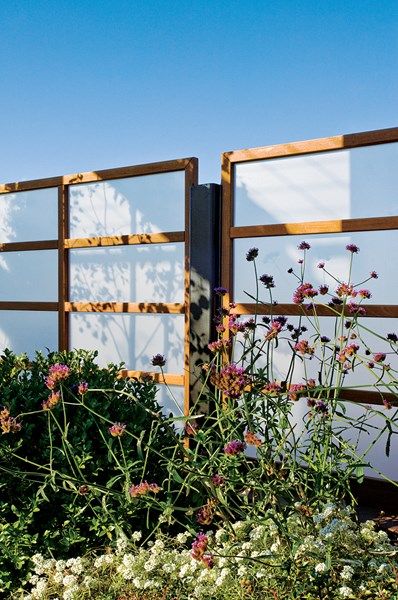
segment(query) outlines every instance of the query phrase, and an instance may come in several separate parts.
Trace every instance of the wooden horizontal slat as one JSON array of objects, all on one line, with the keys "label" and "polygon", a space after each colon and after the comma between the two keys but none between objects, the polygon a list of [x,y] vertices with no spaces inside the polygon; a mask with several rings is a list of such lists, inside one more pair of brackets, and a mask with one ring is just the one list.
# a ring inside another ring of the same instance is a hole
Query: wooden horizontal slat
[{"label": "wooden horizontal slat", "polygon": [[398,216],[391,216],[387,217],[382,217],[319,221],[295,223],[290,223],[246,226],[234,227],[230,227],[230,236],[232,239],[241,238],[266,237],[292,235],[300,235],[347,232],[373,231],[398,229]]},{"label": "wooden horizontal slat", "polygon": [[106,247],[125,245],[152,244],[184,242],[185,238],[185,233],[181,231],[178,232],[167,232],[147,234],[147,233],[136,234],[116,236],[106,236],[87,238],[76,238],[66,239],[64,243],[67,249],[77,248]]},{"label": "wooden horizontal slat", "polygon": [[56,249],[58,248],[58,240],[44,240],[42,241],[34,241],[18,242],[14,242],[0,243],[0,252],[5,252],[26,251]]},{"label": "wooden horizontal slat", "polygon": [[342,389],[340,392],[340,398],[346,400],[357,403],[379,405],[383,405],[383,398],[394,406],[398,406],[398,397],[392,393],[384,392],[380,392],[368,390],[356,389]]},{"label": "wooden horizontal slat", "polygon": [[152,303],[112,302],[65,302],[65,312],[74,312],[125,313],[161,313],[180,314],[184,313],[184,304],[178,303]]},{"label": "wooden horizontal slat", "polygon": [[82,183],[87,183],[112,179],[154,174],[183,170],[189,165],[193,158],[185,158],[168,161],[165,161],[145,164],[87,172],[34,180],[2,184],[0,184],[0,194],[54,187],[61,185],[68,185]]},{"label": "wooden horizontal slat", "polygon": [[165,383],[168,385],[183,386],[185,381],[184,375],[165,373],[164,376],[160,373],[156,372],[150,372],[131,370],[121,370],[118,374],[122,377],[138,378],[147,377],[151,379],[155,382],[160,384]]},{"label": "wooden horizontal slat", "polygon": [[13,301],[0,301],[0,310],[13,310],[36,311],[58,311],[58,302],[47,302]]},{"label": "wooden horizontal slat", "polygon": [[398,127],[385,129],[316,139],[276,145],[231,151],[223,154],[224,159],[233,163],[272,158],[319,152],[353,148],[363,146],[394,142],[398,141]]},{"label": "wooden horizontal slat", "polygon": [[[232,312],[240,314],[252,315],[256,313],[263,315],[285,315],[290,316],[311,315],[313,311],[307,311],[305,306],[287,303],[282,303],[274,305],[267,304],[243,303],[238,303]],[[398,318],[398,305],[385,305],[371,304],[367,305],[363,305],[366,311],[366,317]],[[339,307],[332,309],[325,305],[316,305],[316,313],[320,316],[335,316]],[[346,316],[352,316],[346,309]]]}]

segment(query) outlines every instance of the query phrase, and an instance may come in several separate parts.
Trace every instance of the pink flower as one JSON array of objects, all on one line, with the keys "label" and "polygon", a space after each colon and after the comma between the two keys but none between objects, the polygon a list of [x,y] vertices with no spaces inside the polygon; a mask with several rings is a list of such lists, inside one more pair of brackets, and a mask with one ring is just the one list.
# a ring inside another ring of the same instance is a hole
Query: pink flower
[{"label": "pink flower", "polygon": [[305,241],[303,241],[298,245],[298,249],[301,250],[309,250],[311,247],[309,243]]},{"label": "pink flower", "polygon": [[353,286],[343,282],[337,287],[336,292],[336,293],[339,298],[344,297],[349,297],[347,296],[355,297],[358,293],[354,290]]},{"label": "pink flower", "polygon": [[216,487],[223,485],[225,482],[225,478],[222,476],[218,474],[216,474],[211,477],[212,484],[213,483]]},{"label": "pink flower", "polygon": [[373,358],[374,362],[378,363],[383,362],[386,358],[386,354],[381,352],[373,354]]},{"label": "pink flower", "polygon": [[196,560],[201,561],[207,549],[208,543],[208,537],[203,533],[198,533],[191,547],[191,556]]},{"label": "pink flower", "polygon": [[224,453],[228,455],[237,455],[241,453],[245,450],[246,446],[247,445],[243,442],[239,440],[233,440],[229,442],[224,446]]},{"label": "pink flower", "polygon": [[314,347],[310,346],[308,341],[304,339],[301,340],[295,344],[294,349],[297,353],[304,355],[306,354],[311,355],[315,354],[314,353]]},{"label": "pink flower", "polygon": [[241,396],[245,388],[249,384],[249,379],[245,373],[245,370],[233,363],[226,366],[218,373],[213,372],[210,378],[211,382],[227,396],[235,399]]},{"label": "pink flower", "polygon": [[114,437],[118,437],[122,436],[126,428],[126,424],[118,422],[117,422],[112,425],[112,426],[108,428],[109,433]]},{"label": "pink flower", "polygon": [[273,382],[268,382],[264,388],[262,389],[262,393],[265,395],[269,395],[273,396],[276,395],[282,391],[282,387],[280,383],[276,381],[271,381]]},{"label": "pink flower", "polygon": [[207,554],[202,557],[202,561],[209,569],[213,568],[214,564],[214,559],[213,555],[209,554]]},{"label": "pink flower", "polygon": [[45,384],[50,390],[54,389],[57,383],[65,379],[69,376],[70,372],[70,368],[66,365],[61,363],[57,363],[49,367],[49,373],[45,380]]},{"label": "pink flower", "polygon": [[160,492],[161,488],[155,483],[149,483],[146,481],[144,481],[139,484],[130,486],[129,492],[132,497],[144,496],[150,493],[156,494]]},{"label": "pink flower", "polygon": [[42,406],[43,410],[50,410],[55,407],[58,403],[60,399],[60,392],[58,391],[56,392],[52,392],[50,396],[46,399],[48,400],[43,401]]},{"label": "pink flower", "polygon": [[318,295],[318,291],[313,288],[312,284],[307,282],[300,285],[296,290],[293,296],[293,303],[298,304],[302,304],[306,298],[312,298]]},{"label": "pink flower", "polygon": [[369,290],[365,289],[362,289],[358,291],[358,295],[362,298],[370,299],[371,297],[371,292]]},{"label": "pink flower", "polygon": [[83,395],[87,392],[88,388],[88,383],[84,381],[83,381],[78,384],[78,393],[79,395]]},{"label": "pink flower", "polygon": [[349,244],[345,246],[347,247],[346,248],[349,252],[354,253],[358,253],[359,251],[359,247],[354,244]]},{"label": "pink flower", "polygon": [[346,360],[350,357],[354,355],[355,355],[359,348],[360,347],[356,344],[353,343],[348,345],[338,353],[337,358],[337,360],[341,363],[345,363]]}]

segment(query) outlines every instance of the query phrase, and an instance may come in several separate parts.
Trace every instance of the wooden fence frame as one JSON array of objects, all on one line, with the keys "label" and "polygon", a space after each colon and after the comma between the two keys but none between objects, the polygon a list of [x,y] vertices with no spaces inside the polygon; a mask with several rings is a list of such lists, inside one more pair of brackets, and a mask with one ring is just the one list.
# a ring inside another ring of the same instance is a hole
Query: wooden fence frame
[{"label": "wooden fence frame", "polygon": [[[121,372],[123,376],[138,377],[144,374],[151,377],[156,382],[184,387],[184,410],[186,414],[189,407],[189,360],[190,338],[190,245],[189,241],[190,221],[190,199],[191,187],[197,184],[198,176],[198,161],[195,157],[95,171],[0,185],[0,194],[7,194],[51,188],[58,188],[58,238],[53,240],[13,242],[0,244],[0,252],[58,249],[58,302],[0,301],[0,310],[53,311],[58,311],[58,350],[69,350],[69,313],[74,312],[104,312],[146,314],[162,314],[167,313],[184,314],[184,374],[165,373],[164,381],[158,373],[126,369]],[[185,209],[184,220],[185,226],[183,231],[164,232],[151,234],[137,233],[118,236],[102,236],[87,238],[69,238],[69,187],[73,185],[173,172],[185,171]],[[184,242],[184,303],[94,302],[69,302],[69,250],[75,248],[125,246],[141,244],[171,243]]]},{"label": "wooden fence frame", "polygon": [[[221,285],[229,291],[223,298],[223,306],[226,310],[233,301],[233,240],[244,238],[350,232],[389,230],[398,230],[398,216],[347,219],[337,220],[285,223],[248,226],[234,226],[234,205],[235,165],[254,161],[321,153],[389,143],[398,142],[398,127],[386,129],[311,140],[226,152],[221,155],[222,167],[222,221],[221,244]],[[368,317],[398,317],[398,305],[383,305],[369,304],[366,309]],[[348,390],[343,393],[346,399],[382,405],[383,401],[381,394],[371,391],[361,391],[361,400],[353,390]],[[303,315],[302,307],[294,304],[278,304],[278,314],[287,315]],[[241,314],[253,314],[255,303],[237,303],[235,312]],[[269,314],[269,307],[259,304],[256,310],[256,314]],[[329,316],[334,314],[326,307],[318,311],[319,315]],[[392,395],[384,394],[384,396],[392,400]]]}]

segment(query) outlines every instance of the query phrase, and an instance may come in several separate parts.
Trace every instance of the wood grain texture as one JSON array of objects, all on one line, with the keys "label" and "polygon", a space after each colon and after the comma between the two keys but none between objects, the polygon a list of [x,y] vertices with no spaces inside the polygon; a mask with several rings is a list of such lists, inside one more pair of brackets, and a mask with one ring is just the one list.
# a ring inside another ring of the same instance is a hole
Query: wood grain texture
[{"label": "wood grain texture", "polygon": [[[252,315],[256,313],[262,315],[273,315],[300,316],[305,315],[310,316],[314,314],[312,310],[307,310],[304,306],[291,303],[282,303],[274,305],[267,304],[243,303],[237,303],[232,312],[239,314]],[[367,314],[360,318],[370,317],[393,318],[398,318],[398,305],[363,304]],[[335,316],[338,314],[337,309],[333,309],[325,305],[316,305],[316,314],[319,316]],[[347,309],[344,314],[349,317],[350,315]]]},{"label": "wood grain texture", "polygon": [[108,313],[129,313],[176,314],[184,314],[184,304],[178,303],[147,303],[143,302],[139,303],[127,302],[65,302],[65,312],[85,312]]},{"label": "wood grain texture", "polygon": [[164,376],[160,373],[156,372],[150,372],[135,370],[128,370],[126,369],[119,372],[119,376],[122,377],[136,378],[138,379],[147,378],[157,383],[161,384],[165,384],[175,386],[184,386],[185,382],[185,378],[184,375],[165,373]]},{"label": "wood grain texture", "polygon": [[69,209],[68,186],[60,185],[58,188],[58,297],[59,301],[58,318],[58,345],[60,351],[69,350],[69,319],[68,314],[65,308],[69,292],[69,259],[68,252],[65,248],[64,243],[64,239],[68,236],[69,222]]},{"label": "wood grain texture", "polygon": [[78,173],[48,178],[18,182],[0,184],[0,194],[9,193],[54,187],[62,185],[67,185],[100,181],[114,179],[162,173],[173,171],[184,170],[198,159],[190,157],[168,161],[157,162],[95,171]]},{"label": "wood grain texture", "polygon": [[106,247],[147,244],[161,244],[183,242],[185,241],[185,232],[163,232],[161,233],[145,234],[147,233],[116,236],[106,236],[86,238],[75,238],[65,239],[65,248],[71,249],[78,248]]},{"label": "wood grain texture", "polygon": [[36,241],[14,242],[0,243],[0,252],[9,252],[30,251],[43,250],[58,249],[58,240],[43,240],[41,241]]},{"label": "wood grain texture", "polygon": [[398,229],[398,216],[391,216],[389,217],[379,217],[337,220],[275,224],[233,227],[230,230],[230,235],[232,239],[241,238],[266,237],[293,235],[301,235],[331,233],[371,231],[390,230]]},{"label": "wood grain texture", "polygon": [[224,157],[233,163],[289,156],[351,148],[393,142],[398,142],[398,127],[358,133],[295,142],[269,146],[237,150],[224,153]]},{"label": "wood grain texture", "polygon": [[342,389],[340,393],[340,398],[349,401],[363,404],[368,405],[372,405],[383,406],[383,398],[387,401],[393,406],[398,406],[398,397],[391,393],[384,392],[380,392],[368,390],[356,389]]}]

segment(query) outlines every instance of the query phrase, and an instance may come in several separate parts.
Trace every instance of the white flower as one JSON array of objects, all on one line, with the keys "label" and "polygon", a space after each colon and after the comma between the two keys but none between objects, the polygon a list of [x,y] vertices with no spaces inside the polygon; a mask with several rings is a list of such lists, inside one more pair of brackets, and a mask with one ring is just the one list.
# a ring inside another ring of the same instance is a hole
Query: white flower
[{"label": "white flower", "polygon": [[39,576],[37,574],[33,575],[29,580],[29,583],[33,585],[34,586],[36,585],[39,580]]},{"label": "white flower", "polygon": [[323,563],[318,563],[315,567],[315,572],[318,573],[324,573],[326,569],[326,564],[322,562]]},{"label": "white flower", "polygon": [[73,596],[77,593],[78,589],[78,587],[77,586],[73,586],[64,591],[63,596],[63,600],[72,600]]},{"label": "white flower", "polygon": [[76,576],[72,575],[67,575],[63,578],[62,582],[65,587],[68,587],[75,586],[77,582],[77,580]]},{"label": "white flower", "polygon": [[353,592],[351,588],[346,586],[341,586],[343,587],[338,588],[338,592],[341,597],[344,598],[349,598],[352,594]]},{"label": "white flower", "polygon": [[[176,537],[176,541],[180,544],[185,544],[187,541],[191,536],[192,535],[188,532],[183,532],[185,533],[179,533]],[[220,531],[222,531],[221,529]]]},{"label": "white flower", "polygon": [[55,583],[60,584],[62,583],[63,579],[64,576],[62,572],[56,571],[53,577]]},{"label": "white flower", "polygon": [[66,562],[63,560],[57,560],[55,564],[55,569],[58,571],[63,571],[66,567]]},{"label": "white flower", "polygon": [[379,574],[381,574],[385,572],[390,567],[385,563],[383,563],[378,567],[377,572]]},{"label": "white flower", "polygon": [[131,538],[134,542],[137,542],[141,540],[142,536],[142,532],[138,531],[136,531],[132,533]]},{"label": "white flower", "polygon": [[341,573],[341,579],[348,581],[351,580],[354,574],[354,570],[351,566],[347,565],[345,565]]}]

